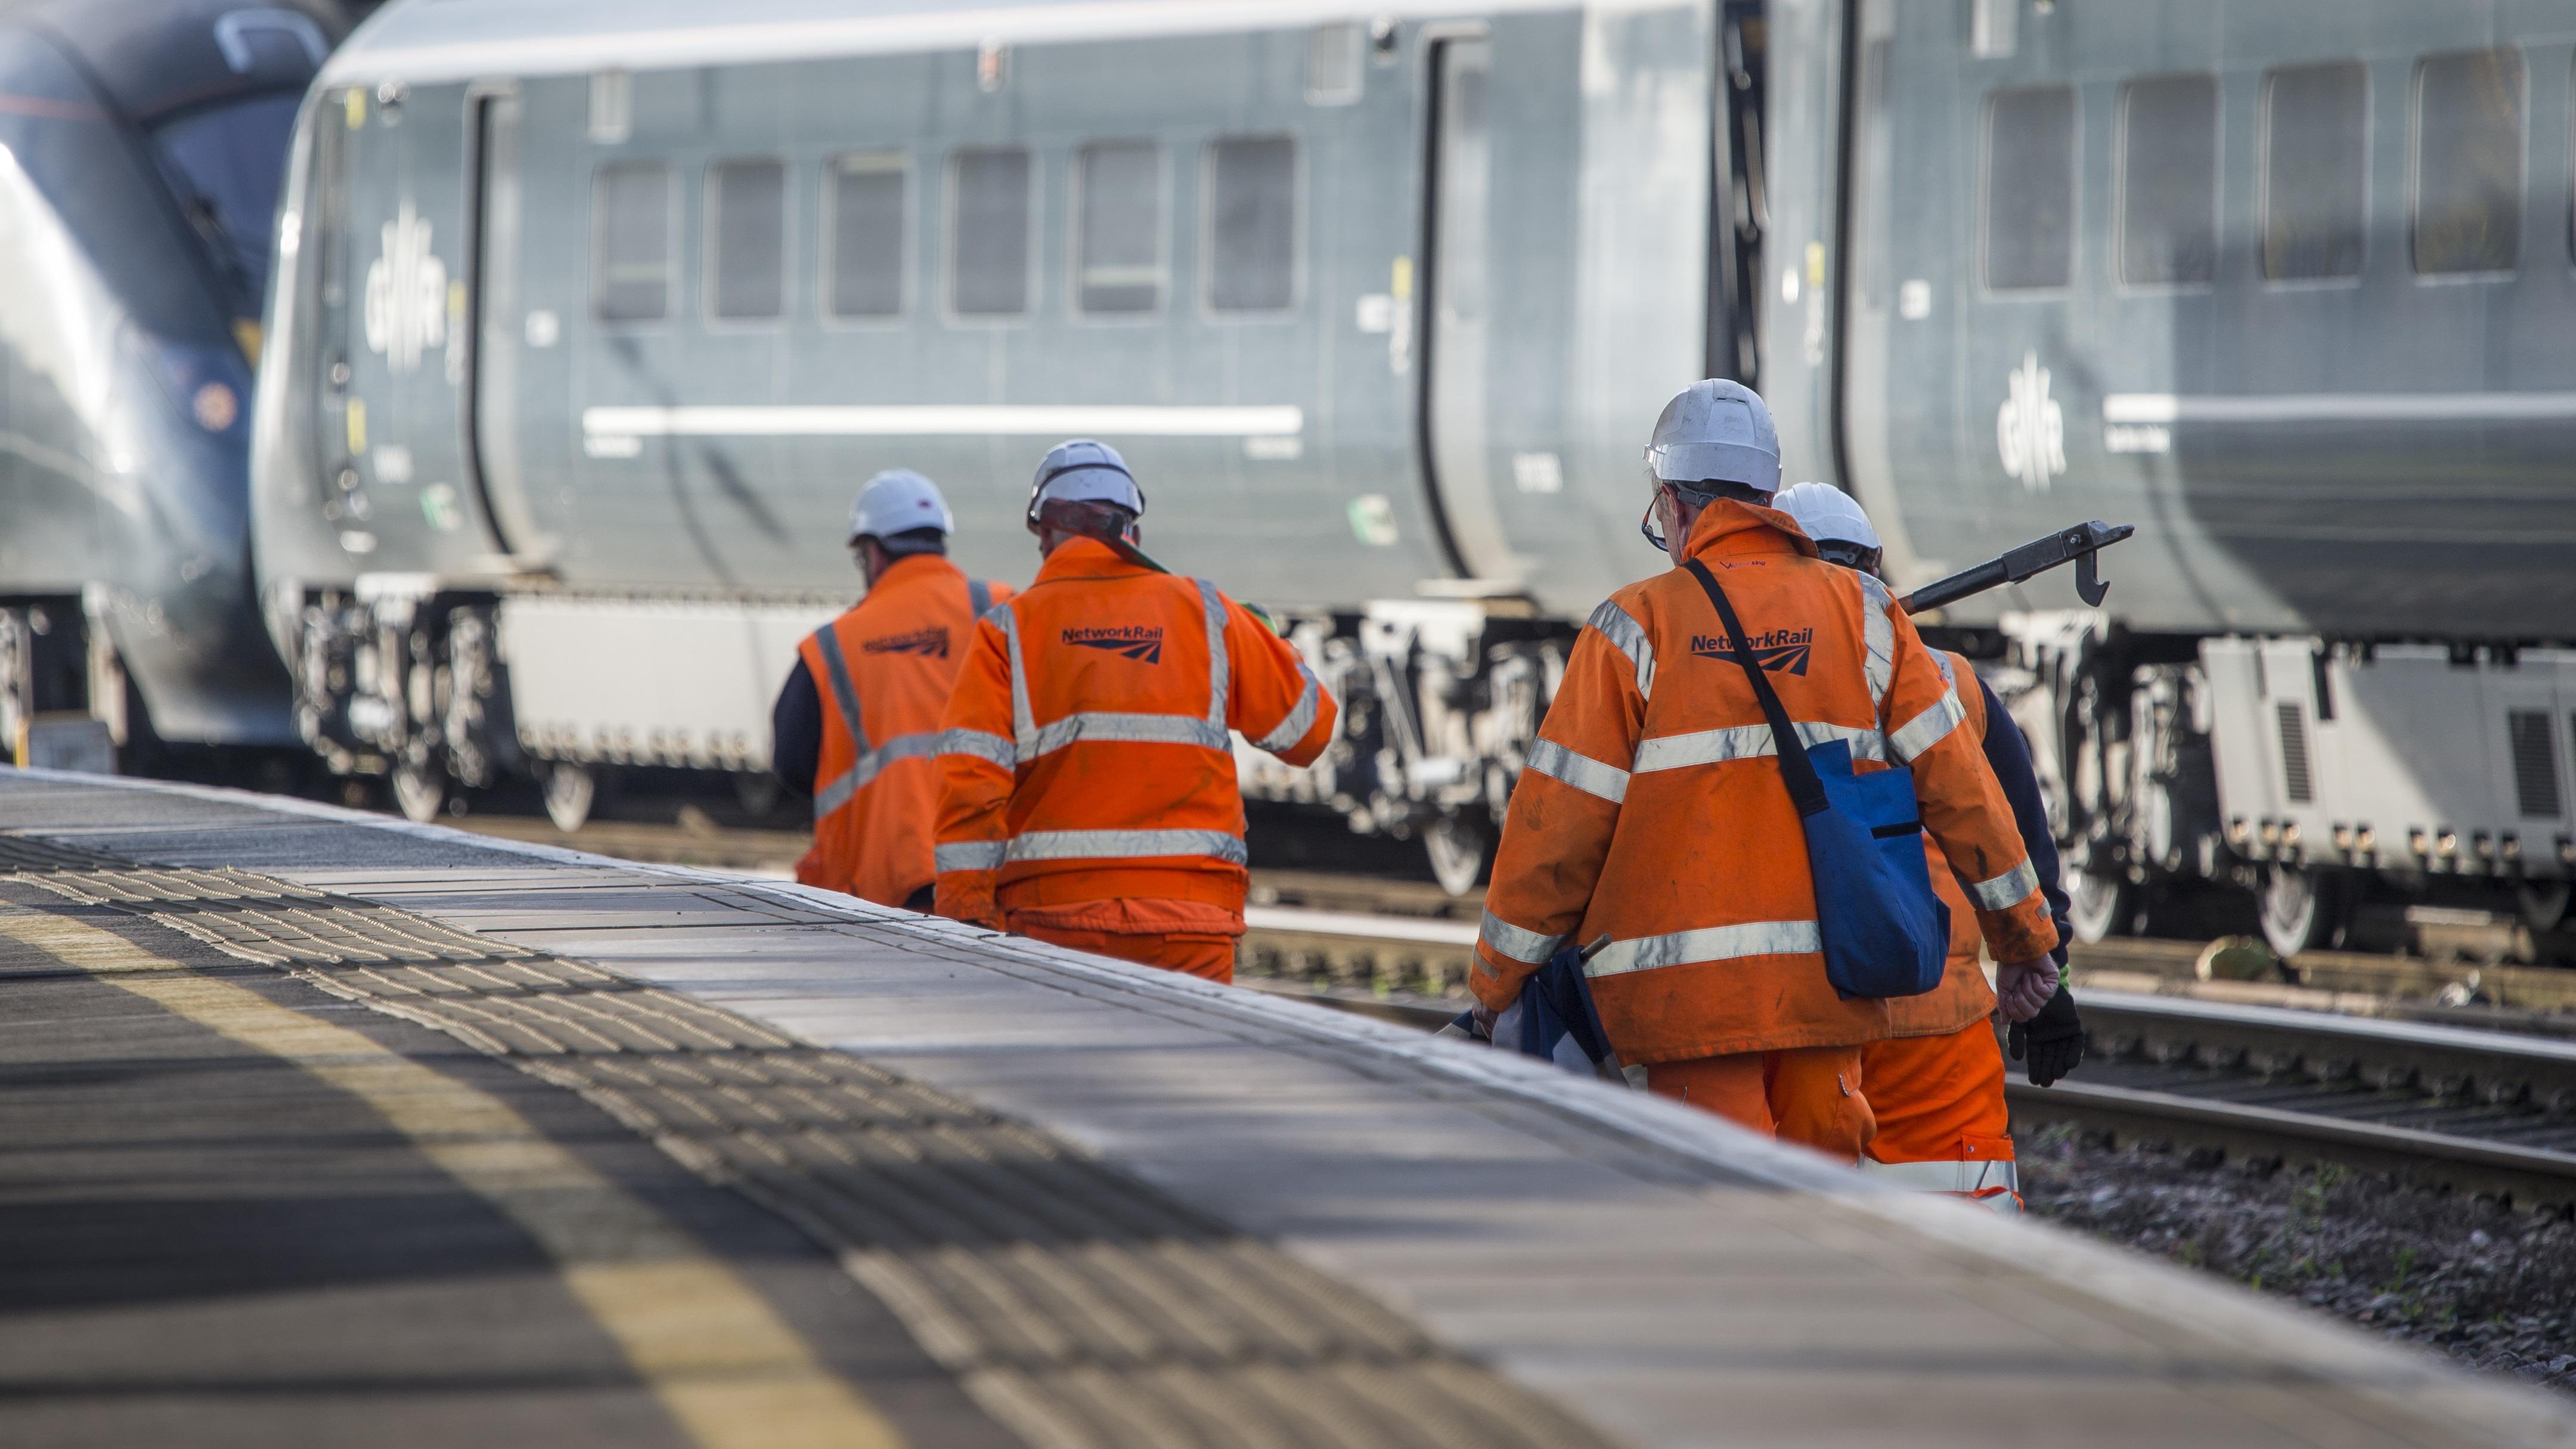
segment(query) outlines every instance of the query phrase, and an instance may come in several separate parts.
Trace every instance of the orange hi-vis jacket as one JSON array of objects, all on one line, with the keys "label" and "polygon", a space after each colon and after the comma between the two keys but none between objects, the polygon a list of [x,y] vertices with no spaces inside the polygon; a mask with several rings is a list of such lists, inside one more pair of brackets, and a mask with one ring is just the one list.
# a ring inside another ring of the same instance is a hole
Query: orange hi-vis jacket
[{"label": "orange hi-vis jacket", "polygon": [[1208,582],[1154,572],[1090,539],[1072,539],[1053,550],[1028,589],[979,623],[945,717],[937,846],[938,910],[943,915],[998,927],[1004,911],[1121,899],[1194,902],[1240,917],[1248,883],[1244,814],[1229,729],[1294,766],[1312,762],[1334,737],[1339,709],[1289,644]]},{"label": "orange hi-vis jacket", "polygon": [[943,556],[917,553],[892,560],[859,603],[801,642],[800,653],[821,702],[823,727],[815,775],[813,846],[797,867],[799,881],[898,906],[934,878],[932,845],[940,780],[936,762],[941,721],[976,620],[994,604],[1012,597],[1008,586],[969,579]]},{"label": "orange hi-vis jacket", "polygon": [[[1942,855],[1939,844],[1926,833],[1925,846],[1933,888],[1950,910],[1950,935],[1942,984],[1921,996],[1889,999],[1891,1037],[1936,1036],[1958,1032],[1992,1015],[1997,1000],[1981,964],[1981,925],[1964,889]],[[1988,724],[1984,692],[1978,685],[1972,666],[1964,657],[1944,651],[1930,651],[1933,662],[1952,685],[1964,715],[1960,733],[1982,751]]]},{"label": "orange hi-vis jacket", "polygon": [[[1612,938],[1585,966],[1612,1047],[1630,1065],[1872,1041],[1891,1030],[1884,1000],[1841,997],[1827,980],[1802,827],[1777,764],[1772,734],[1705,592],[1686,570],[1673,569],[1619,591],[1594,612],[1570,653],[1565,674],[1509,805],[1470,985],[1487,1006],[1508,1005],[1527,976],[1567,942]],[[1924,823],[1971,890],[1985,937],[2009,961],[2043,955],[2057,937],[2008,803],[1975,741],[1959,728],[1964,708],[1882,583],[1823,561],[1786,514],[1721,499],[1696,517],[1686,547],[1720,579],[1787,711],[1808,744],[1845,740],[1860,771],[1911,764]]]}]

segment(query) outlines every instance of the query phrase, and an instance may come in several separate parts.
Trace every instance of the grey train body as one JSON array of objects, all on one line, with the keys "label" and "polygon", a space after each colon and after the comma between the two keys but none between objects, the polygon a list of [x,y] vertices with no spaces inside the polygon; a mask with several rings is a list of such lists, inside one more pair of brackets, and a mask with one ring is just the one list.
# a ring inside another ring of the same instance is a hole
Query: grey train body
[{"label": "grey train body", "polygon": [[22,747],[22,728],[42,718],[91,713],[121,742],[293,747],[289,682],[258,615],[250,558],[249,413],[273,210],[295,108],[339,28],[332,12],[283,0],[49,0],[0,6],[0,409],[0,752]]},{"label": "grey train body", "polygon": [[[255,445],[263,605],[299,680],[299,723],[338,769],[391,770],[425,808],[453,783],[637,762],[761,769],[766,699],[798,636],[856,590],[836,529],[854,485],[882,466],[920,467],[949,490],[970,571],[1024,578],[1027,465],[1056,437],[1096,432],[1138,465],[1156,554],[1271,605],[1349,705],[1346,739],[1312,772],[1244,766],[1252,793],[1332,807],[1358,828],[1427,835],[1451,879],[1471,874],[1579,622],[1604,593],[1658,565],[1637,538],[1640,440],[1672,390],[1710,372],[1753,380],[1775,403],[1793,476],[1836,480],[1873,506],[1902,585],[1981,559],[2069,517],[2137,522],[2102,614],[2053,577],[1943,622],[2010,646],[2102,917],[2176,876],[2310,884],[2368,760],[2359,721],[2416,711],[2418,646],[2444,660],[2450,754],[2504,759],[2504,695],[2555,676],[2571,613],[2567,484],[2547,467],[2575,354],[2540,345],[2566,314],[2567,56],[2534,40],[2523,54],[2521,259],[2505,274],[2419,276],[2409,264],[2411,66],[2519,42],[2488,19],[2388,5],[2358,17],[2370,95],[2358,274],[2264,279],[2254,121],[2268,71],[2356,54],[2330,27],[2249,5],[1754,3],[1394,4],[1361,19],[1326,3],[846,7],[817,0],[536,7],[396,0],[333,59],[301,120]],[[2147,97],[2182,117],[2206,94],[2211,221],[2190,231],[2191,177],[2144,174],[2126,211],[2107,194],[2129,79],[2206,74]],[[2505,834],[2446,783],[2414,791],[2428,848]],[[2242,659],[2313,656],[2298,724],[2305,799],[2285,799],[2285,672]],[[2559,876],[2558,821],[2517,830],[2517,870]],[[2400,820],[2350,863],[2406,872]],[[2344,266],[2339,240],[2282,242],[2290,266]],[[1996,191],[1986,134],[2000,92],[2008,185]],[[2132,211],[2164,229],[2116,258]]]}]

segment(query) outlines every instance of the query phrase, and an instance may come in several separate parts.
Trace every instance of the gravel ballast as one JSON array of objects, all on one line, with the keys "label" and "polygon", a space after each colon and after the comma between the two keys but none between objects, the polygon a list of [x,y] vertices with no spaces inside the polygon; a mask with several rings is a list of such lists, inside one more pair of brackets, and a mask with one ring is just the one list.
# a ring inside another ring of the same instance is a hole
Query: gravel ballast
[{"label": "gravel ballast", "polygon": [[2394,1339],[2435,1346],[2462,1362],[2576,1396],[2576,1224],[2559,1215],[2518,1211],[2493,1201],[2412,1188],[2333,1166],[2263,1169],[2147,1145],[2110,1146],[2101,1138],[2058,1125],[2022,1139],[2018,1152],[2025,1204],[2035,1215],[2343,1317]]}]

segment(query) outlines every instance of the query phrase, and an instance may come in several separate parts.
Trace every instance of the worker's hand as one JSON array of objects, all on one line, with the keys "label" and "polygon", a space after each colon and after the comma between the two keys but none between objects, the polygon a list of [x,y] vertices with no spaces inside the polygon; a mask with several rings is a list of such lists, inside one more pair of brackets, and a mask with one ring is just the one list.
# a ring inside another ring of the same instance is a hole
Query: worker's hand
[{"label": "worker's hand", "polygon": [[1472,1033],[1477,1039],[1490,1043],[1493,1039],[1493,1029],[1498,1014],[1496,1010],[1479,1003],[1470,1012]]},{"label": "worker's hand", "polygon": [[2072,994],[2062,982],[2038,1013],[2026,1023],[2016,1023],[2008,1030],[2008,1048],[2013,1061],[2027,1060],[2027,1078],[2035,1086],[2048,1087],[2080,1065],[2086,1044],[2082,1025]]},{"label": "worker's hand", "polygon": [[2030,960],[2000,964],[1997,971],[1996,988],[2000,1009],[2009,1022],[2027,1022],[2037,1015],[2057,989],[2058,977],[2054,961],[2044,955]]}]

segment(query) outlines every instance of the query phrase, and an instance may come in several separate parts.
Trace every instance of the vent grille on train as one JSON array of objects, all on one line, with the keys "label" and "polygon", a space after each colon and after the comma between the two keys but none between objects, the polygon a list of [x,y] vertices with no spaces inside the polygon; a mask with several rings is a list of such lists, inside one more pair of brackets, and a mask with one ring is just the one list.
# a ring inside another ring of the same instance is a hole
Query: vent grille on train
[{"label": "vent grille on train", "polygon": [[2507,713],[2510,755],[2519,815],[2525,819],[2556,819],[2562,814],[2562,795],[2557,766],[2553,722],[2549,712],[2516,710]]},{"label": "vent grille on train", "polygon": [[2286,800],[2295,804],[2313,804],[2313,788],[2307,735],[2300,707],[2294,702],[2280,702],[2276,706]]}]

